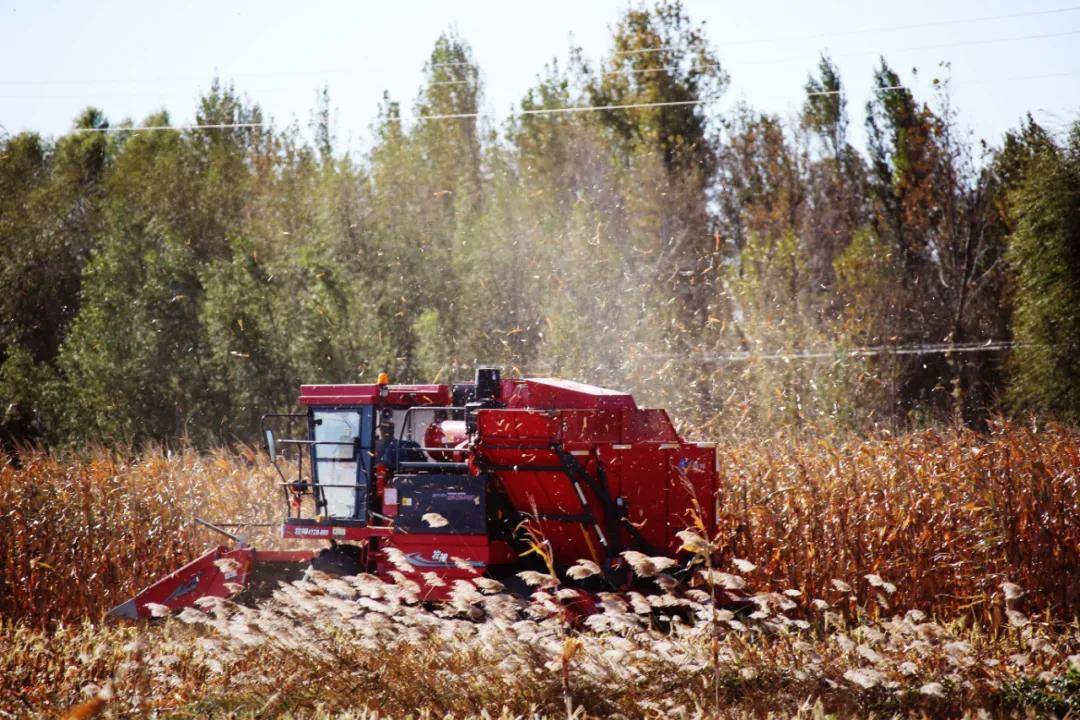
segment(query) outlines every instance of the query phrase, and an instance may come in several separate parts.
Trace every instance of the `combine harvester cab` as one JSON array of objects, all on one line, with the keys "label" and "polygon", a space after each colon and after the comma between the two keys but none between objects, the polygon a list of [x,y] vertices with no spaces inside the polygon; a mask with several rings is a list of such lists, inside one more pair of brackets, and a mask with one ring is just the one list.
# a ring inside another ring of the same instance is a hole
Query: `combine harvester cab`
[{"label": "combine harvester cab", "polygon": [[[709,532],[714,528],[718,477],[715,447],[681,440],[665,411],[639,408],[631,395],[571,381],[543,378],[502,380],[496,368],[479,368],[474,382],[454,385],[390,385],[383,374],[374,385],[303,385],[299,399],[304,412],[263,416],[267,447],[278,473],[286,512],[282,524],[282,538],[327,543],[322,550],[259,551],[212,523],[203,522],[236,542],[236,548],[217,547],[110,611],[115,615],[137,619],[151,615],[147,603],[180,610],[203,597],[260,596],[309,567],[340,575],[369,572],[388,579],[400,568],[421,586],[424,599],[439,600],[455,580],[485,574],[517,587],[516,572],[537,567],[521,531],[524,522],[547,540],[557,572],[583,559],[593,559],[605,573],[592,584],[610,589],[625,586],[631,578],[619,553],[628,550],[675,557],[681,544],[675,534],[700,520]],[[278,439],[272,427],[284,423],[306,425],[305,438]]]}]

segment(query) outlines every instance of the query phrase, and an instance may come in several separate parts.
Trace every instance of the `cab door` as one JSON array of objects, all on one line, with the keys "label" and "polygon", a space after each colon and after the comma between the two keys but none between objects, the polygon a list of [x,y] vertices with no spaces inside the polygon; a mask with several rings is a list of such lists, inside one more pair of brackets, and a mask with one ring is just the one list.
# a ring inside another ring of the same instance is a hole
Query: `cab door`
[{"label": "cab door", "polygon": [[368,406],[357,408],[312,409],[311,419],[312,455],[315,482],[324,514],[333,518],[366,521],[371,472],[371,448],[373,439],[372,408]]}]

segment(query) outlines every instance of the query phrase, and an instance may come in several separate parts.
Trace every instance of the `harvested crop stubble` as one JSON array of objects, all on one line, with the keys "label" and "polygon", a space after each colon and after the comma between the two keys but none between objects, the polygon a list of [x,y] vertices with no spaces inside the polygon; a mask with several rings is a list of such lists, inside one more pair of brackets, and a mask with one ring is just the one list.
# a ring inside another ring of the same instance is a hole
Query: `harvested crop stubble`
[{"label": "harvested crop stubble", "polygon": [[[51,637],[25,628],[0,632],[0,711],[48,717],[108,687],[109,709],[121,715],[157,713],[171,717],[359,717],[374,709],[386,717],[566,717],[564,699],[579,717],[732,717],[858,715],[958,716],[967,710],[1062,712],[1080,702],[1080,638],[1075,627],[1059,628],[1027,617],[995,638],[965,623],[936,623],[917,611],[851,624],[802,593],[798,602],[783,601],[773,593],[757,594],[758,611],[742,619],[710,606],[707,593],[682,586],[630,604],[618,595],[604,595],[601,614],[591,616],[573,637],[576,650],[567,668],[568,696],[559,678],[568,629],[559,608],[559,587],[539,590],[528,604],[508,595],[484,593],[467,581],[457,581],[451,603],[434,611],[417,602],[421,590],[411,582],[386,583],[370,576],[335,578],[312,572],[307,579],[282,587],[272,599],[252,609],[214,598],[155,627],[62,628]],[[659,624],[653,619],[675,609],[685,612],[686,620]]]}]

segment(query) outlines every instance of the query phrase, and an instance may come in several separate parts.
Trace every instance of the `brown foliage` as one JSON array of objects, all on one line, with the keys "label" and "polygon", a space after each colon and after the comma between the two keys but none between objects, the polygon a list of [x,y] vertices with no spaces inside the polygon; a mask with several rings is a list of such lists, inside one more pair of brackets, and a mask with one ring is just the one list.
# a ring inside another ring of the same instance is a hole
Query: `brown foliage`
[{"label": "brown foliage", "polygon": [[152,581],[187,562],[208,546],[225,540],[191,523],[195,515],[218,521],[276,518],[274,482],[266,468],[254,465],[255,453],[245,448],[236,453],[220,450],[203,456],[191,449],[175,453],[153,450],[128,458],[118,453],[98,449],[72,461],[37,450],[22,452],[17,461],[0,455],[0,615],[43,627],[84,618],[99,619],[104,612]]},{"label": "brown foliage", "polygon": [[723,490],[718,502],[721,520],[720,539],[727,552],[758,564],[762,578],[821,597],[836,597],[830,579],[858,579],[857,593],[869,599],[874,592],[863,576],[875,573],[898,587],[887,603],[946,616],[969,612],[996,625],[1000,620],[994,601],[1003,580],[1024,586],[1028,609],[1048,610],[1065,620],[1080,612],[1080,432],[1056,426],[1035,430],[1019,424],[998,424],[987,435],[968,431],[929,431],[856,441],[837,447],[823,441],[798,443],[750,442],[721,450]]},{"label": "brown foliage", "polygon": [[[833,577],[854,583],[861,600],[873,600],[876,593],[863,576],[873,573],[898,586],[895,594],[881,597],[896,607],[917,608],[947,618],[966,611],[997,624],[1001,582],[1013,582],[1026,589],[1025,607],[1068,619],[1080,612],[1080,432],[1055,426],[1035,431],[1019,424],[1002,424],[986,435],[967,431],[930,431],[850,442],[838,447],[825,442],[747,442],[721,448],[720,544],[724,552],[759,565],[752,582],[802,590],[810,596],[836,598]],[[0,468],[0,615],[42,627],[81,618],[99,619],[105,610],[223,539],[190,523],[195,514],[213,520],[277,520],[280,512],[274,477],[249,448],[201,455],[191,450],[168,454],[156,449],[129,459],[98,450],[72,462],[38,451],[24,453],[18,466],[6,459]],[[248,539],[259,547],[274,542],[272,528]]]}]

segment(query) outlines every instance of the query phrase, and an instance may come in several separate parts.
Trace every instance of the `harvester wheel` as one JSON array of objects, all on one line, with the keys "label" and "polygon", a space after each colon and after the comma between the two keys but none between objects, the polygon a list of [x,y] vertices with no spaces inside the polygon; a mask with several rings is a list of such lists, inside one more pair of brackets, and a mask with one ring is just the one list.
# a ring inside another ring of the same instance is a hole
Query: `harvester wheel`
[{"label": "harvester wheel", "polygon": [[357,546],[348,544],[338,544],[320,551],[311,561],[311,568],[331,575],[342,576],[355,575],[363,571],[361,559],[361,548]]}]

